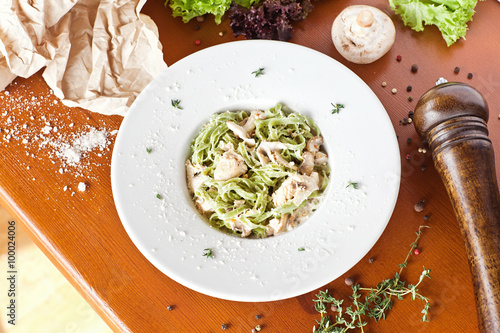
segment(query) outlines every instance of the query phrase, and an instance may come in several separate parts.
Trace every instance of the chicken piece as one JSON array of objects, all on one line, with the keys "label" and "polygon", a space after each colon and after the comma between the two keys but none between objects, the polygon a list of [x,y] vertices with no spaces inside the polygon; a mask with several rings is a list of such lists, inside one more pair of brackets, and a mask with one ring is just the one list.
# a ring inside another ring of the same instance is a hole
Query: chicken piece
[{"label": "chicken piece", "polygon": [[194,165],[188,160],[187,159],[185,163],[186,171],[186,176],[188,189],[190,194],[193,195],[196,190],[204,183],[207,178],[208,177],[201,172],[207,167],[205,167],[201,165]]},{"label": "chicken piece", "polygon": [[292,202],[298,207],[302,202],[308,198],[310,194],[319,189],[317,182],[314,178],[306,175],[295,174],[291,174],[273,194],[272,197],[274,205],[277,207],[281,206],[290,202]]},{"label": "chicken piece", "polygon": [[292,230],[295,228],[304,220],[311,214],[311,209],[307,204],[305,207],[301,207],[296,209],[292,214],[287,213],[282,215],[280,219],[272,219],[266,227],[266,232],[267,236],[276,235],[283,232]]},{"label": "chicken piece", "polygon": [[286,231],[286,223],[290,215],[291,214],[287,213],[282,215],[280,219],[275,218],[269,221],[269,223],[266,227],[266,235],[270,236],[272,235],[276,235],[282,232]]},{"label": "chicken piece", "polygon": [[230,229],[241,232],[241,237],[247,237],[251,234],[252,230],[252,229],[245,225],[244,223],[239,220],[235,219],[231,219],[228,221],[229,227]]},{"label": "chicken piece", "polygon": [[318,186],[318,188],[322,188],[321,187],[323,181],[323,177],[317,172],[313,171],[310,176],[316,183]]},{"label": "chicken piece", "polygon": [[224,151],[234,150],[235,149],[233,144],[232,142],[228,142],[226,143],[222,142],[219,144],[219,148],[223,150]]},{"label": "chicken piece", "polygon": [[266,141],[262,141],[257,150],[257,155],[261,164],[264,166],[270,162],[274,162],[289,168],[297,169],[293,162],[289,162],[281,156],[281,151],[288,148],[284,143],[278,141],[272,142]]},{"label": "chicken piece", "polygon": [[242,156],[238,154],[235,150],[232,149],[225,152],[220,158],[214,172],[214,179],[222,181],[238,177],[244,174],[248,169],[246,164]]},{"label": "chicken piece", "polygon": [[246,143],[250,146],[255,146],[255,140],[251,136],[252,131],[255,129],[255,119],[266,119],[266,114],[259,110],[252,111],[250,116],[246,118],[239,124],[229,121],[227,123],[228,128],[238,137],[240,138]]},{"label": "chicken piece", "polygon": [[197,208],[201,213],[214,212],[214,210],[212,206],[210,201],[200,197],[197,197],[195,201],[195,204]]}]

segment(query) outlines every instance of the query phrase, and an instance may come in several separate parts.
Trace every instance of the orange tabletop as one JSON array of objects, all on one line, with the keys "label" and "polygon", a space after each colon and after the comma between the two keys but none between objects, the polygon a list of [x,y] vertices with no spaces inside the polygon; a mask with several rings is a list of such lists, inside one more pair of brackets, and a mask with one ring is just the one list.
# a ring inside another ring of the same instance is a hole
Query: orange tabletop
[{"label": "orange tabletop", "polygon": [[[224,323],[228,332],[250,332],[258,324],[264,332],[310,332],[320,317],[314,308],[313,300],[319,290],[287,300],[259,303],[235,302],[218,299],[192,291],[167,277],[146,260],[134,245],[122,226],[113,201],[110,176],[110,164],[114,141],[123,117],[107,116],[65,106],[50,92],[40,72],[27,79],[18,78],[0,94],[0,193],[2,204],[12,213],[37,244],[115,332],[220,332]],[[342,58],[331,42],[330,31],[333,20],[342,9],[349,5],[363,3],[356,0],[314,1],[315,8],[306,20],[295,25],[291,42],[315,49],[341,62],[364,80],[379,98],[386,109],[398,137],[401,157],[401,186],[395,209],[386,229],[377,243],[361,261],[342,276],[322,287],[347,302],[352,290],[344,281],[348,277],[365,287],[375,286],[384,279],[392,277],[404,260],[419,226],[427,225],[417,246],[421,254],[411,256],[402,279],[414,284],[424,267],[430,269],[432,279],[424,281],[419,291],[431,299],[430,322],[420,323],[422,301],[398,300],[385,319],[377,322],[369,318],[365,332],[478,332],[473,287],[463,241],[446,190],[434,168],[431,154],[418,149],[424,147],[413,126],[404,122],[422,94],[434,85],[438,77],[469,83],[484,95],[490,105],[489,134],[495,150],[500,151],[499,109],[500,45],[496,40],[500,25],[500,4],[492,0],[480,1],[466,38],[448,48],[436,27],[430,26],[417,33],[404,26],[399,16],[392,15],[387,0],[374,0],[369,3],[390,14],[396,26],[396,41],[391,50],[380,60],[368,65],[355,65]],[[203,23],[195,20],[185,24],[158,0],[150,0],[142,10],[158,24],[165,60],[169,65],[202,48],[234,40],[227,18],[217,26],[209,16]],[[109,136],[101,148],[84,153],[77,165],[67,165],[60,155],[65,144],[92,128]],[[424,211],[416,212],[413,205],[425,199]],[[85,183],[86,191],[78,191],[79,183]],[[409,69],[416,63],[419,69],[415,74]],[[455,67],[460,67],[460,73],[454,73]],[[495,163],[500,166],[500,153]]]}]

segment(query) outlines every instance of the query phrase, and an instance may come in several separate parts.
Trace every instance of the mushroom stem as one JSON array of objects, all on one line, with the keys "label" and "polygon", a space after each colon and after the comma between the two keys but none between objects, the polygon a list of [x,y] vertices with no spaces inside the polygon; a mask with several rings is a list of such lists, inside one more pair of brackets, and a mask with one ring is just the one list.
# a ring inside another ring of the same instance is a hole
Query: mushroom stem
[{"label": "mushroom stem", "polygon": [[362,10],[358,15],[356,21],[360,27],[369,27],[373,24],[374,20],[374,16],[372,12],[368,10]]}]

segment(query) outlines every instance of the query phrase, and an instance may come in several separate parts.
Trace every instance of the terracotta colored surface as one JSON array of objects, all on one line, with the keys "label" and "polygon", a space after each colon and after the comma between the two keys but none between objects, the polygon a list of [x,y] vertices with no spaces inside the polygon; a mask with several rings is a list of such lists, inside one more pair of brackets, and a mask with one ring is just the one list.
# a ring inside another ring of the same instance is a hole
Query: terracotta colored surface
[{"label": "terracotta colored surface", "polygon": [[[29,79],[18,79],[0,95],[0,195],[4,206],[9,209],[47,255],[116,332],[219,332],[223,323],[228,325],[228,332],[248,332],[259,323],[265,332],[310,332],[319,316],[314,312],[312,300],[317,291],[288,300],[268,303],[240,303],[215,299],[192,291],[174,282],[154,268],[132,244],[121,224],[113,204],[110,180],[110,165],[112,146],[115,136],[110,136],[110,144],[100,154],[91,153],[76,167],[68,167],[60,174],[61,160],[55,153],[58,147],[41,146],[43,139],[32,136],[46,126],[59,128],[45,136],[46,140],[61,135],[70,136],[91,126],[111,132],[119,128],[122,118],[117,116],[104,116],[79,109],[68,108],[57,102],[38,73]],[[397,303],[386,319],[377,323],[369,321],[369,332],[478,332],[472,283],[464,243],[445,188],[433,166],[430,153],[418,153],[421,142],[412,124],[404,125],[399,124],[416,105],[416,100],[442,76],[450,80],[467,82],[483,93],[490,107],[489,135],[496,153],[495,164],[500,165],[499,77],[500,67],[498,60],[500,44],[491,42],[494,31],[500,30],[500,4],[495,1],[480,1],[466,40],[448,48],[435,27],[428,27],[424,32],[416,33],[403,26],[398,16],[392,16],[397,32],[396,43],[385,57],[370,65],[349,64],[338,54],[330,40],[330,26],[338,12],[348,5],[363,3],[359,1],[315,1],[315,8],[306,21],[296,25],[292,42],[313,48],[330,56],[348,66],[370,86],[385,106],[399,137],[402,165],[401,189],[394,213],[384,234],[364,259],[343,276],[324,287],[334,292],[335,296],[347,298],[351,289],[344,284],[344,278],[350,276],[364,286],[374,286],[384,278],[391,278],[403,260],[419,226],[428,224],[419,245],[420,255],[412,257],[403,278],[414,283],[424,266],[431,269],[432,280],[427,280],[420,290],[433,301],[429,323],[420,323],[421,302],[407,299]],[[166,61],[169,65],[195,51],[208,46],[234,40],[226,20],[217,27],[210,18],[201,23],[194,21],[184,25],[180,19],[172,19],[170,9],[163,8],[163,1],[150,0],[143,9],[158,25]],[[389,13],[387,1],[378,0],[369,2]],[[414,212],[413,205],[425,198],[424,212]],[[88,188],[83,193],[77,190],[78,182],[87,182]],[[419,64],[418,73],[410,73],[411,64]],[[456,65],[461,67],[460,74],[452,73]],[[471,80],[466,79],[469,72],[475,74]],[[410,93],[406,92],[407,85],[414,87]],[[396,55],[402,55],[402,61],[396,62]],[[392,88],[399,90],[395,95],[390,92]],[[168,304],[173,306],[172,312],[167,310]],[[219,31],[227,32],[221,38]]]}]

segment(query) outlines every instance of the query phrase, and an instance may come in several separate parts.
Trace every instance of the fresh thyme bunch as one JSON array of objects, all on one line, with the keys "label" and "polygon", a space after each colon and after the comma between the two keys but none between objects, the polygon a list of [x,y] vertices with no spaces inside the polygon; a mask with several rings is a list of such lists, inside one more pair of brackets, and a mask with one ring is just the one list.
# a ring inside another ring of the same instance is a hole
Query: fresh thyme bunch
[{"label": "fresh thyme bunch", "polygon": [[[316,321],[319,327],[314,326],[313,332],[320,333],[339,333],[358,328],[363,332],[367,322],[363,320],[366,316],[377,321],[385,318],[386,312],[392,308],[394,298],[401,300],[410,293],[412,300],[420,299],[424,302],[423,315],[421,321],[429,321],[428,316],[430,308],[430,300],[418,292],[418,288],[425,278],[430,278],[430,270],[425,268],[416,284],[408,284],[400,279],[403,269],[407,267],[409,257],[417,247],[417,243],[421,236],[423,228],[429,226],[420,226],[415,241],[410,245],[410,249],[403,263],[399,264],[400,270],[390,279],[385,279],[374,288],[363,288],[358,284],[352,285],[352,294],[350,298],[352,301],[352,305],[344,309],[343,304],[344,300],[334,298],[327,290],[319,292],[314,300],[316,311],[321,314],[321,319]],[[327,304],[337,314],[332,318],[327,313]],[[361,293],[366,293],[363,303]]]}]

